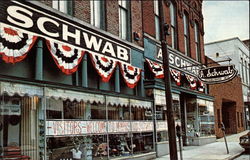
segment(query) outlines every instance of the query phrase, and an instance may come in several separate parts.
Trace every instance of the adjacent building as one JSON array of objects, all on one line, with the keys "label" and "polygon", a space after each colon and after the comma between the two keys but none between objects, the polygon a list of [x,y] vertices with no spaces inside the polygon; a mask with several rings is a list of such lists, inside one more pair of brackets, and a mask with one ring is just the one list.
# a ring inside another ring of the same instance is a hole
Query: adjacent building
[{"label": "adjacent building", "polygon": [[[107,159],[148,159],[168,153],[168,135],[162,61],[162,53],[159,38],[159,12],[158,1],[81,1],[77,0],[73,1],[46,0],[38,1],[0,1],[0,95],[1,100],[0,113],[0,158],[45,159],[55,160],[64,159],[84,159],[88,160]],[[214,140],[214,114],[213,97],[207,94],[207,86],[197,79],[198,70],[205,61],[203,35],[202,1],[174,1],[168,2],[164,1],[165,22],[171,25],[171,35],[167,37],[169,54],[174,115],[176,123],[181,125],[184,145],[201,145]]]},{"label": "adjacent building", "polygon": [[244,106],[244,112],[245,120],[244,125],[246,129],[249,129],[249,116],[250,88],[250,63],[249,56],[250,58],[249,45],[249,41],[246,40],[245,42],[241,41],[238,37],[234,38],[218,41],[205,44],[205,52],[206,56],[207,56],[214,61],[217,62],[222,60],[231,59],[231,61],[219,62],[220,65],[223,65],[234,64],[236,68],[241,79],[242,85],[242,90]]}]

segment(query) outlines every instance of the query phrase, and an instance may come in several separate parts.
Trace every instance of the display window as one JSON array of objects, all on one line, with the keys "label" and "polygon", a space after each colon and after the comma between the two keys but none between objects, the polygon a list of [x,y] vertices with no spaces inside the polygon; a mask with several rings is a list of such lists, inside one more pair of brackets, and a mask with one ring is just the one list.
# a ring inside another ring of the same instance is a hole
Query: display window
[{"label": "display window", "polygon": [[153,132],[144,132],[142,133],[133,133],[133,139],[132,137],[133,147],[133,154],[138,154],[152,152],[154,150],[153,143]]},{"label": "display window", "polygon": [[39,139],[38,118],[38,112],[41,106],[41,99],[35,96],[28,97],[28,96],[21,97],[16,95],[10,96],[4,94],[0,96],[0,159],[6,159],[10,158],[17,159],[31,159],[35,160],[40,159],[39,148]]}]

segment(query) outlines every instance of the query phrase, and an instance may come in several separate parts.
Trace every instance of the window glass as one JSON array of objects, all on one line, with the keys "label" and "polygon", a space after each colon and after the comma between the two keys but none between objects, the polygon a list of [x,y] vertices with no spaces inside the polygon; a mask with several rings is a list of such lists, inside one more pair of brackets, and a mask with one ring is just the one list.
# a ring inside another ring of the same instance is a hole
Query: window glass
[{"label": "window glass", "polygon": [[[41,106],[40,100],[37,96],[31,97],[25,97],[1,95],[0,98],[0,159],[8,159],[8,156],[18,160],[21,156],[23,159],[40,159],[39,148],[40,143],[38,135],[40,133],[38,127],[38,111]],[[15,153],[13,156],[13,151]]]},{"label": "window glass", "polygon": [[128,26],[129,28],[128,21],[128,1],[120,0],[119,1],[119,36],[123,39],[128,40]]},{"label": "window glass", "polygon": [[194,98],[187,98],[186,106],[187,114],[187,136],[194,137],[198,135],[198,130],[197,117],[198,119],[197,114],[197,106],[196,99]]},{"label": "window glass", "polygon": [[[215,124],[214,119],[214,111],[213,102],[202,100],[198,99],[199,120],[200,126],[199,125],[200,131],[200,136],[210,136],[215,134],[214,128]],[[203,102],[204,103],[199,103],[199,102]]]},{"label": "window glass", "polygon": [[155,21],[155,36],[157,37],[154,37],[158,40],[160,40],[160,29],[159,14],[159,2],[160,1],[156,0],[154,2],[154,7]]},{"label": "window glass", "polygon": [[177,47],[177,37],[176,33],[177,35],[176,30],[176,9],[172,2],[170,2],[170,11],[171,27],[171,35],[172,43],[172,47],[176,49]]},{"label": "window glass", "polygon": [[109,105],[108,108],[108,119],[111,120],[130,120],[130,116],[129,116],[130,114],[129,107],[125,106],[113,106]]},{"label": "window glass", "polygon": [[195,29],[195,42],[196,56],[196,60],[200,62],[201,62],[200,47],[199,31],[198,27],[198,24],[199,23],[195,22],[194,31]]},{"label": "window glass", "polygon": [[151,132],[147,132],[143,133],[133,133],[133,152],[134,154],[147,153],[153,151],[154,147],[153,149],[153,133]]},{"label": "window glass", "polygon": [[190,56],[189,43],[189,23],[188,16],[185,12],[184,15],[183,19],[184,23],[184,40],[185,54],[188,56]]},{"label": "window glass", "polygon": [[151,120],[152,118],[152,110],[147,108],[131,107],[131,116],[132,120]]},{"label": "window glass", "polygon": [[91,7],[91,24],[95,26],[95,27],[102,28],[102,18],[105,18],[103,17],[102,8],[102,3],[104,3],[100,0],[93,0],[95,1],[90,1]]},{"label": "window glass", "polygon": [[68,13],[68,7],[70,6],[67,5],[68,1],[62,0],[53,0],[52,2],[52,6],[53,8],[58,10],[64,13]]}]

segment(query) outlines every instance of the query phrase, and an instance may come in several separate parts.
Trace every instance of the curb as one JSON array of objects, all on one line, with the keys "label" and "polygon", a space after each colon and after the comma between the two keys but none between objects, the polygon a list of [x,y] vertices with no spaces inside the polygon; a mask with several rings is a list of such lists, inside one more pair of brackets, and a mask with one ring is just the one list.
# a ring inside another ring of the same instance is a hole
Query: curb
[{"label": "curb", "polygon": [[244,153],[244,151],[239,153],[238,153],[227,158],[224,160],[233,160],[238,157],[243,153]]}]

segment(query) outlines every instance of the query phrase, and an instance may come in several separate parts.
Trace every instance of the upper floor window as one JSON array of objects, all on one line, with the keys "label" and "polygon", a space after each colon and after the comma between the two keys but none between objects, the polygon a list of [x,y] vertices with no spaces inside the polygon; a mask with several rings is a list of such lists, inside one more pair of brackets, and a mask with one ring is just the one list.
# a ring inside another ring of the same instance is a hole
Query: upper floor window
[{"label": "upper floor window", "polygon": [[129,18],[129,1],[125,0],[119,0],[119,34],[120,38],[127,40],[130,40],[130,36],[129,38],[130,33]]},{"label": "upper floor window", "polygon": [[194,25],[195,37],[195,46],[196,56],[196,60],[199,62],[201,62],[201,58],[200,45],[199,29],[198,23],[196,21]]},{"label": "upper floor window", "polygon": [[72,7],[68,4],[71,2],[64,0],[53,0],[52,2],[52,6],[53,8],[58,10],[64,13],[69,14],[70,14],[71,8],[68,7]]},{"label": "upper floor window", "polygon": [[242,82],[243,84],[245,81],[245,76],[244,71],[245,73],[244,68],[244,62],[242,57],[241,60],[241,72],[242,76],[241,74]]},{"label": "upper floor window", "polygon": [[248,84],[248,78],[249,78],[248,74],[247,61],[245,61],[245,72],[246,80],[246,84]]},{"label": "upper floor window", "polygon": [[90,1],[91,11],[91,24],[95,26],[96,27],[103,29],[104,29],[104,20],[105,22],[104,18],[105,20],[104,14],[105,16],[104,11],[104,1],[102,0],[92,0],[94,1]]},{"label": "upper floor window", "polygon": [[177,34],[176,27],[177,29],[176,25],[177,27],[176,14],[176,8],[175,6],[171,1],[170,6],[170,12],[171,26],[171,30],[172,46],[173,48],[177,49]]},{"label": "upper floor window", "polygon": [[160,1],[156,0],[154,2],[154,8],[155,22],[155,38],[158,40],[160,40],[160,29],[159,14],[159,2]]},{"label": "upper floor window", "polygon": [[189,33],[189,20],[188,15],[185,11],[183,19],[184,27],[184,40],[185,54],[186,55],[190,57],[191,56],[190,52]]}]

